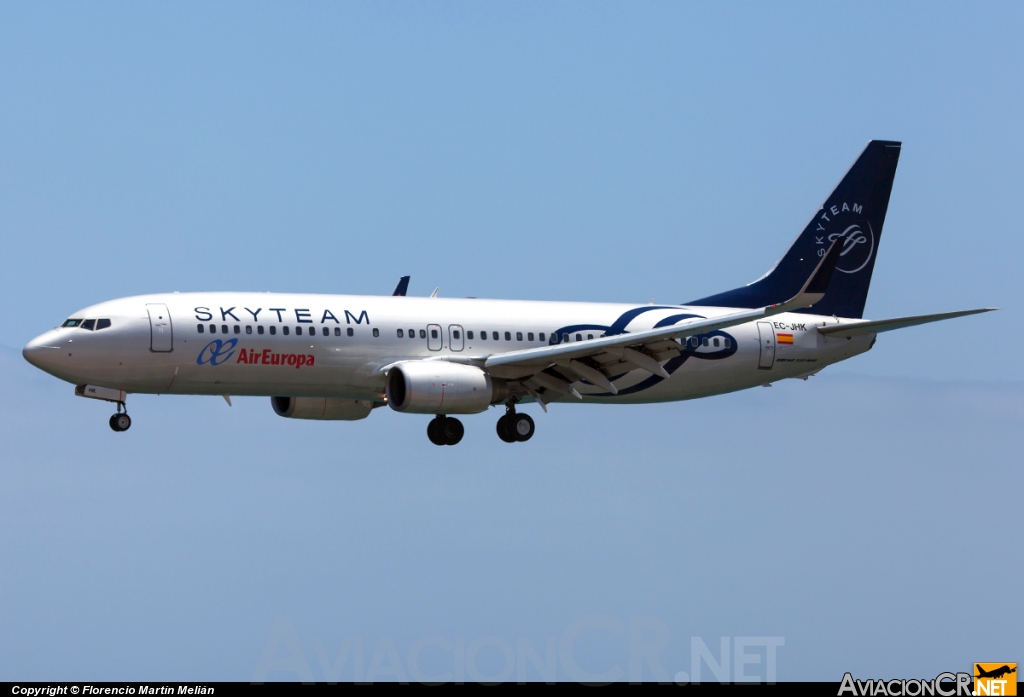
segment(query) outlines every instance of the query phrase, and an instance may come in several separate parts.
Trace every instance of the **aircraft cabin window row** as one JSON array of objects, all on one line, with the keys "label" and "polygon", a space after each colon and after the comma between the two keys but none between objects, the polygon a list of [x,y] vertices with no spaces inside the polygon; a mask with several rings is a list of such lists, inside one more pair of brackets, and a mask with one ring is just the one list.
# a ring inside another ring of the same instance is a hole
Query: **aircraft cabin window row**
[{"label": "aircraft cabin window row", "polygon": [[[500,340],[502,335],[496,331],[490,332],[490,338],[495,341]],[[484,341],[488,340],[488,331],[479,331],[479,340]],[[468,330],[465,337],[469,340],[476,339],[474,330]],[[535,334],[532,332],[526,332],[526,340],[531,342],[535,341]],[[537,336],[536,340],[543,342],[546,340],[546,333],[540,332]],[[524,336],[523,332],[515,332],[516,341],[524,341]],[[507,331],[503,333],[505,341],[512,341],[512,333]],[[455,339],[459,338],[456,334]]]},{"label": "aircraft cabin window row", "polygon": [[61,326],[64,328],[72,328],[76,327],[92,331],[102,330],[111,326],[111,319],[68,319]]},{"label": "aircraft cabin window row", "polygon": [[716,348],[724,346],[724,348],[731,348],[732,340],[727,337],[720,339],[719,337],[715,337],[710,340],[706,337],[701,338],[695,337],[691,337],[686,341],[691,349],[695,349],[702,346],[706,348],[710,346]]},{"label": "aircraft cabin window row", "polygon": [[[231,333],[240,334],[242,330],[240,325],[229,326],[225,324],[220,326],[220,333],[227,334]],[[207,325],[197,323],[197,332],[201,334],[207,332]],[[99,320],[97,330],[109,326],[109,320]],[[217,324],[209,324],[208,329],[209,333],[214,334],[218,333]],[[262,336],[265,332],[265,327],[257,324],[256,333]],[[286,336],[290,334],[290,327],[286,325],[281,327],[282,334]],[[269,328],[269,335],[277,335],[277,327],[272,324]],[[295,336],[302,336],[304,332],[303,327],[295,327]],[[322,327],[322,336],[330,336],[330,327]],[[313,327],[308,327],[308,336],[315,336],[317,330]],[[354,329],[350,327],[345,331],[348,337],[354,336]],[[245,325],[245,334],[253,334],[251,325]],[[341,336],[341,327],[334,327],[334,336]],[[373,336],[379,336],[379,329],[373,328]],[[66,323],[62,326],[76,326]]]},{"label": "aircraft cabin window row", "polygon": [[[513,341],[513,332],[479,331],[467,330],[464,337],[471,341],[476,340]],[[241,325],[216,324],[197,324],[197,333],[226,334],[241,334],[243,330]],[[99,330],[111,326],[109,319],[90,320],[68,319],[61,327],[79,327],[91,330]],[[701,346],[707,346],[731,348],[731,342],[729,338],[720,339],[716,337],[710,340],[706,338],[689,337],[688,343],[691,348],[695,349]],[[515,341],[545,342],[547,338],[546,332],[515,332]],[[395,331],[398,338],[427,339],[428,330],[411,328],[407,330],[399,328]],[[294,328],[295,336],[317,336],[316,328],[298,326]],[[569,334],[564,332],[561,336],[561,343],[584,340],[584,333]],[[440,338],[440,331],[434,327],[429,330],[431,340]],[[289,336],[293,330],[289,325],[282,325],[281,329],[282,335]],[[460,329],[451,329],[452,338],[457,341],[462,338]],[[325,326],[320,329],[324,337],[331,337],[331,328]],[[267,329],[262,325],[256,325],[256,334],[263,335]],[[346,327],[345,335],[353,338],[355,330],[351,327]],[[269,335],[277,335],[277,326],[269,325]],[[244,334],[253,334],[252,325],[245,325]],[[342,336],[341,327],[334,327],[333,336]],[[374,337],[380,337],[380,329],[375,327],[371,330]],[[592,333],[586,333],[586,340],[593,340],[596,336]]]}]

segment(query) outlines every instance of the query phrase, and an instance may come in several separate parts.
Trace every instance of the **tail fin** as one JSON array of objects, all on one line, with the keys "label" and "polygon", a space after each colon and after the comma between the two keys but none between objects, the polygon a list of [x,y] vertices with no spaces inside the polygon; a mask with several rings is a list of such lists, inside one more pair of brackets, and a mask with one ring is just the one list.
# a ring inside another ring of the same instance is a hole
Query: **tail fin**
[{"label": "tail fin", "polygon": [[786,253],[766,275],[749,285],[690,302],[685,305],[755,308],[781,302],[795,295],[835,239],[844,238],[844,249],[824,299],[813,306],[797,312],[855,318],[862,318],[902,143],[891,141],[871,141]]},{"label": "tail fin", "polygon": [[406,296],[410,280],[410,276],[404,276],[400,278],[400,280],[393,293],[393,296]]}]

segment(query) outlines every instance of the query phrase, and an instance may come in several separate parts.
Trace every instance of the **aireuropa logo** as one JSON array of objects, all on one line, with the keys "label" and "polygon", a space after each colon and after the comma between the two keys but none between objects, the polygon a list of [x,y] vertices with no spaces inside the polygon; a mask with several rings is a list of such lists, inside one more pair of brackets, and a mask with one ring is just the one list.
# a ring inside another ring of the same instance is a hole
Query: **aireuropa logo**
[{"label": "aireuropa logo", "polygon": [[975,688],[972,695],[981,696],[997,695],[1002,696],[1015,696],[1017,692],[1017,663],[974,663],[974,676]]},{"label": "aireuropa logo", "polygon": [[198,365],[209,364],[213,366],[217,366],[229,360],[234,353],[238,340],[234,338],[227,341],[223,341],[219,339],[211,341],[200,352],[196,361]]}]

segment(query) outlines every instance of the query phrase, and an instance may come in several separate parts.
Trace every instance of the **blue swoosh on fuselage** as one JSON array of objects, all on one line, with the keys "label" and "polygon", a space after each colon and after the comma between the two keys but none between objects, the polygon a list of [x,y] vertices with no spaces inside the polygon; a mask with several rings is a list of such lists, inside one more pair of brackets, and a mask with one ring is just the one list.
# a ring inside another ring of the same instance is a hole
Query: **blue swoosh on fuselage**
[{"label": "blue swoosh on fuselage", "polygon": [[[722,360],[735,354],[738,348],[735,338],[724,331],[718,330],[710,333],[694,335],[699,347],[705,338],[710,342],[713,337],[729,338],[729,346],[713,352],[699,352],[688,342],[680,348],[681,354],[667,361],[663,366],[670,375],[680,368],[689,358],[694,357],[703,360]],[[588,324],[571,325],[561,328],[551,335],[551,345],[559,344],[563,335],[581,331],[601,331],[607,336],[623,334],[627,325],[639,315],[654,310],[676,309],[670,306],[643,306],[624,313],[609,326]],[[616,396],[609,392],[585,395],[589,397],[611,397],[632,394],[648,389],[665,379],[657,375],[652,375],[636,385],[620,390]],[[677,314],[659,320],[653,328],[671,326],[685,319],[705,317],[698,314]],[[613,382],[632,371],[608,378]],[[593,384],[583,379],[584,384]]]}]

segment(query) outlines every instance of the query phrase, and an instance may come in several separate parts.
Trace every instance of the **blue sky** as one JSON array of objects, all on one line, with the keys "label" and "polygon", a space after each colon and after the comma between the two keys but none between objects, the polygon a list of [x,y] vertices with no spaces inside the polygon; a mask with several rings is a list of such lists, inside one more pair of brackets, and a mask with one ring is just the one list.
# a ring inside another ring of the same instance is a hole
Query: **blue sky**
[{"label": "blue sky", "polygon": [[[1019,195],[1024,167],[1023,10],[1019,4],[686,5],[682,4],[78,4],[6,3],[0,9],[0,276],[6,321],[0,324],[1,434],[6,445],[0,487],[0,678],[251,678],[279,618],[287,618],[318,681],[317,640],[334,656],[346,635],[365,638],[367,664],[384,637],[404,656],[422,638],[527,640],[540,648],[584,617],[655,618],[667,628],[666,671],[689,670],[690,637],[701,637],[717,653],[719,636],[783,636],[778,677],[837,680],[848,669],[869,677],[911,677],[1024,655],[1015,585],[1022,518],[1009,501],[1019,488],[1024,388]],[[871,318],[989,306],[1001,312],[884,335],[873,351],[811,379],[698,402],[622,409],[553,407],[526,447],[499,443],[490,415],[466,418],[467,438],[457,449],[428,446],[424,419],[380,412],[358,424],[295,424],[274,416],[265,400],[137,397],[132,431],[117,437],[106,428],[107,406],[73,399],[71,387],[31,369],[17,353],[25,342],[88,303],[139,293],[194,289],[389,293],[400,275],[412,274],[411,294],[543,299],[682,302],[754,280],[771,266],[870,138],[901,139],[904,145],[867,308]],[[625,635],[591,628],[577,642],[579,661],[593,671],[629,663]],[[978,621],[986,606],[1011,608],[991,629]],[[445,658],[436,646],[422,656],[443,671]],[[491,645],[479,654],[481,667],[501,653]],[[981,572],[994,559],[1007,573]]]}]

